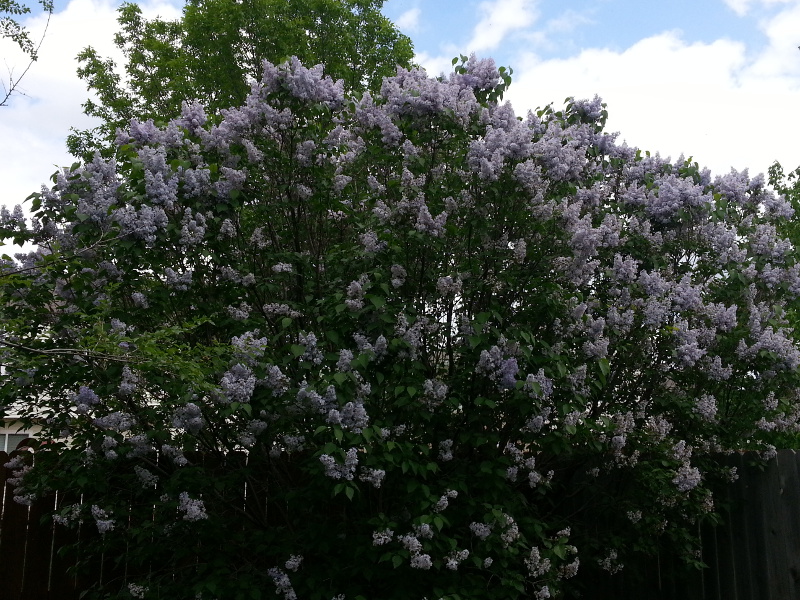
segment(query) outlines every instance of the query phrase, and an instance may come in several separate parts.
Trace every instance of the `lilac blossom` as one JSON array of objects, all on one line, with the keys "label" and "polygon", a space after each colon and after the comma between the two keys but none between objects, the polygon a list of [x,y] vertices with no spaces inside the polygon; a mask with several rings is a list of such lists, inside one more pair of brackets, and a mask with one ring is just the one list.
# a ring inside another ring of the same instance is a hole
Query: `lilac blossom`
[{"label": "lilac blossom", "polygon": [[469,527],[472,533],[481,540],[487,539],[492,532],[492,526],[484,523],[472,522]]},{"label": "lilac blossom", "polygon": [[495,381],[500,389],[514,389],[516,382],[516,376],[519,371],[518,363],[515,357],[503,358],[503,351],[497,346],[492,346],[491,350],[482,350],[479,361],[475,369],[476,373],[484,374],[488,376],[490,380]]},{"label": "lilac blossom", "polygon": [[386,473],[383,469],[378,469],[366,468],[362,467],[362,471],[359,477],[360,480],[368,483],[375,488],[380,488]]},{"label": "lilac blossom", "polygon": [[433,512],[442,512],[448,507],[450,499],[454,499],[458,496],[458,492],[455,490],[447,490],[445,494],[442,495],[433,507]]},{"label": "lilac blossom", "polygon": [[291,264],[281,262],[276,264],[272,268],[273,273],[293,273],[293,268]]},{"label": "lilac blossom", "polygon": [[240,336],[232,336],[231,343],[235,351],[235,357],[246,362],[252,366],[258,358],[262,357],[268,345],[268,339],[264,337],[257,338],[260,332],[258,329],[246,332]]},{"label": "lilac blossom", "polygon": [[145,205],[138,210],[131,206],[127,206],[117,209],[113,213],[113,219],[120,225],[120,236],[130,237],[143,240],[147,246],[153,246],[156,241],[157,233],[166,229],[169,219],[161,206],[152,207]]},{"label": "lilac blossom", "polygon": [[373,546],[380,546],[385,545],[389,543],[393,540],[394,532],[389,529],[374,532],[372,536],[373,538]]},{"label": "lilac blossom", "polygon": [[423,397],[429,409],[433,409],[440,405],[446,399],[448,391],[448,387],[445,383],[438,380],[433,380],[427,379],[423,385]]},{"label": "lilac blossom", "polygon": [[624,565],[618,561],[618,551],[615,549],[609,549],[603,559],[598,559],[598,565],[604,570],[611,574],[617,573],[623,569]]},{"label": "lilac blossom", "polygon": [[351,448],[346,452],[343,464],[337,463],[334,458],[327,454],[322,454],[319,459],[325,469],[325,475],[333,479],[337,479],[352,480],[358,465],[358,456],[356,448]]},{"label": "lilac blossom", "polygon": [[391,281],[393,288],[398,288],[402,286],[407,276],[406,270],[400,265],[393,265],[391,268],[392,279]]},{"label": "lilac blossom", "polygon": [[312,332],[305,334],[301,333],[298,337],[298,343],[305,347],[305,352],[298,358],[302,362],[308,362],[314,365],[320,365],[323,359],[323,355],[317,346],[317,336]]},{"label": "lilac blossom", "polygon": [[148,308],[149,306],[146,296],[140,292],[135,292],[131,294],[131,298],[135,306],[142,308]]},{"label": "lilac blossom", "polygon": [[524,558],[524,562],[528,569],[529,575],[534,578],[538,578],[549,572],[551,568],[551,561],[548,559],[542,559],[540,549],[534,546],[529,552],[527,557]]},{"label": "lilac blossom", "polygon": [[270,303],[265,305],[261,308],[267,316],[286,316],[292,318],[297,318],[303,315],[289,306],[290,305],[275,303]]},{"label": "lilac blossom", "polygon": [[138,465],[134,465],[134,470],[142,485],[146,489],[155,487],[159,481],[159,477],[154,474],[145,468]]},{"label": "lilac blossom", "polygon": [[92,421],[96,426],[113,431],[122,432],[132,429],[137,423],[135,416],[131,414],[120,411],[115,411],[105,416],[96,418]]},{"label": "lilac blossom", "polygon": [[188,402],[174,411],[172,421],[173,426],[178,429],[182,429],[187,432],[194,435],[198,433],[206,425],[202,415],[202,411],[198,405],[192,402]]},{"label": "lilac blossom", "polygon": [[287,376],[283,374],[280,368],[274,365],[266,365],[266,372],[267,376],[263,382],[265,386],[272,390],[273,396],[279,396],[288,391],[291,384],[291,382]]},{"label": "lilac blossom", "polygon": [[364,305],[363,299],[367,288],[369,287],[369,277],[363,273],[360,278],[351,282],[347,288],[347,298],[345,301],[345,305],[352,311],[360,310]]},{"label": "lilac blossom", "polygon": [[468,558],[470,553],[469,550],[463,549],[465,550],[454,551],[449,554],[445,561],[445,567],[450,570],[454,571],[458,569],[459,564]]},{"label": "lilac blossom", "polygon": [[91,505],[91,513],[99,532],[103,535],[111,531],[113,531],[116,525],[115,520],[109,516],[107,512],[96,505]]},{"label": "lilac blossom", "polygon": [[256,383],[256,378],[250,368],[241,364],[236,364],[227,371],[223,376],[220,382],[220,386],[222,393],[222,399],[227,403],[233,402],[248,403],[254,391]]},{"label": "lilac blossom", "polygon": [[443,228],[446,223],[448,215],[446,211],[442,212],[434,218],[431,214],[427,205],[423,204],[420,207],[416,218],[415,227],[417,231],[430,235],[433,237],[438,237],[443,235]]},{"label": "lilac blossom", "polygon": [[453,445],[453,439],[447,439],[439,442],[439,454],[438,456],[441,461],[447,462],[453,459],[453,455],[452,451]]},{"label": "lilac blossom", "polygon": [[410,567],[415,569],[428,570],[432,567],[432,561],[430,555],[426,554],[417,553],[412,555],[410,563]]},{"label": "lilac blossom", "polygon": [[443,296],[458,294],[461,290],[462,284],[459,278],[454,278],[451,276],[445,276],[438,279],[436,287],[438,292]]},{"label": "lilac blossom", "polygon": [[276,589],[279,594],[283,594],[284,600],[296,600],[297,596],[293,588],[290,580],[287,574],[278,568],[270,568],[267,572],[272,579],[276,587]]},{"label": "lilac blossom", "polygon": [[709,394],[703,394],[696,402],[696,404],[693,410],[705,420],[714,424],[717,420],[717,403],[715,397]]},{"label": "lilac blossom", "polygon": [[687,492],[698,486],[702,478],[699,470],[695,467],[691,467],[688,463],[684,463],[678,470],[675,477],[672,479],[672,483],[677,487],[678,491],[683,492]]},{"label": "lilac blossom", "polygon": [[79,414],[85,414],[89,411],[91,407],[100,403],[99,397],[89,388],[85,386],[81,386],[77,394],[73,394],[72,401],[76,406],[76,409]]},{"label": "lilac blossom", "polygon": [[192,281],[192,269],[187,270],[180,274],[175,272],[172,268],[168,267],[164,269],[164,274],[167,286],[180,291],[187,291],[191,285]]},{"label": "lilac blossom", "polygon": [[188,465],[189,463],[188,459],[186,459],[181,449],[168,444],[163,444],[161,447],[161,452],[175,464],[175,465],[180,467]]},{"label": "lilac blossom", "polygon": [[179,495],[179,499],[178,510],[183,513],[183,520],[191,521],[192,522],[206,519],[208,518],[203,501],[199,499],[194,499],[190,498],[188,492],[183,491]]}]

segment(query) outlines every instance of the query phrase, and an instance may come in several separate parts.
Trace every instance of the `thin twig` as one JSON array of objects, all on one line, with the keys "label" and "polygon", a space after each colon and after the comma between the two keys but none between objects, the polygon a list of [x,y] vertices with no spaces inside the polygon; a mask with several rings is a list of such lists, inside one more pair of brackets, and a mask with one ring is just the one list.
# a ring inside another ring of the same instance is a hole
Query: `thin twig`
[{"label": "thin twig", "polygon": [[[9,73],[9,86],[7,89],[3,86],[6,91],[5,95],[1,101],[0,99],[0,107],[5,107],[10,97],[16,90],[22,80],[38,57],[38,52],[45,38],[52,15],[52,9],[48,11],[48,15],[44,30],[38,44],[31,54],[31,59],[30,61],[20,76],[15,81],[11,70]],[[18,93],[25,95],[23,91]]]},{"label": "thin twig", "polygon": [[80,356],[86,358],[92,358],[126,363],[139,362],[129,357],[122,357],[114,355],[96,352],[84,349],[76,348],[37,349],[3,339],[0,339],[0,345],[1,345],[36,354],[55,356],[67,355],[70,356]]}]

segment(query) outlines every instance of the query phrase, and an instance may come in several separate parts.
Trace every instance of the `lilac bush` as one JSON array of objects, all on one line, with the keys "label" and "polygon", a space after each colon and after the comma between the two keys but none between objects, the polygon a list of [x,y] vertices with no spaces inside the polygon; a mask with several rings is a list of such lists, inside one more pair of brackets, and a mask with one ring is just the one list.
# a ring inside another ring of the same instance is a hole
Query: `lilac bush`
[{"label": "lilac bush", "polygon": [[94,592],[120,598],[543,598],[572,597],[599,571],[618,572],[634,554],[668,547],[697,564],[697,522],[716,519],[714,492],[736,477],[717,458],[746,448],[768,457],[797,434],[800,350],[787,320],[787,305],[800,291],[800,268],[793,245],[778,233],[793,209],[746,172],[716,177],[684,158],[671,162],[616,142],[603,128],[607,110],[598,98],[518,116],[501,98],[509,77],[490,60],[464,59],[449,78],[400,69],[375,96],[346,97],[341,84],[295,61],[268,65],[243,106],[223,111],[218,124],[208,125],[200,104],[186,104],[183,117],[164,126],[134,122],[117,136],[117,156],[65,169],[34,200],[32,218],[2,213],[4,236],[37,244],[35,252],[3,263],[2,401],[22,403],[44,428],[33,468],[19,461],[15,495],[28,500],[57,489],[81,500],[57,511],[58,526],[97,525],[97,550],[128,554],[128,579],[110,580]]}]

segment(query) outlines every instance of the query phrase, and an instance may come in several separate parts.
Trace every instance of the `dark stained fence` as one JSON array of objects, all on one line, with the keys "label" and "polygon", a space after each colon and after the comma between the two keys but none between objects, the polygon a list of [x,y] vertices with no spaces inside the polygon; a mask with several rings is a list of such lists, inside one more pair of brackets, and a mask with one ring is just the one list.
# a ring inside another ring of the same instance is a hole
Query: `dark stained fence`
[{"label": "dark stained fence", "polygon": [[41,499],[29,507],[13,501],[13,488],[5,482],[13,475],[3,465],[19,453],[0,453],[0,600],[12,600],[35,599],[70,600],[79,598],[79,582],[67,575],[69,564],[60,557],[56,550],[63,544],[75,542],[74,534],[64,528],[57,528],[46,514],[60,505],[57,495]]},{"label": "dark stained fence", "polygon": [[[737,467],[740,479],[729,487],[727,498],[717,500],[723,508],[725,526],[701,528],[704,562],[710,566],[707,570],[688,572],[672,557],[663,555],[642,560],[640,564],[628,564],[621,573],[594,582],[591,600],[781,600],[800,599],[800,453],[785,449],[763,469],[752,465],[746,454],[725,458],[726,464]],[[125,577],[124,557],[103,558],[91,569],[92,581],[80,581],[67,574],[72,565],[59,555],[58,549],[84,537],[87,544],[91,544],[95,531],[76,532],[54,524],[46,515],[54,508],[71,503],[56,495],[38,500],[30,507],[13,502],[13,489],[5,482],[12,474],[2,465],[14,456],[0,452],[0,600],[78,600],[81,592],[93,583],[109,577]]]},{"label": "dark stained fence", "polygon": [[746,456],[739,455],[729,458],[731,466],[737,466],[740,480],[729,488],[730,509],[726,516],[726,526],[702,531],[704,560],[711,567],[703,573],[704,600],[769,600],[800,599],[800,454],[791,450],[784,450],[762,470],[748,465]]},{"label": "dark stained fence", "polygon": [[783,450],[763,468],[755,465],[752,456],[738,454],[723,459],[726,465],[736,467],[740,479],[728,487],[727,497],[716,499],[723,515],[724,526],[701,528],[702,560],[709,568],[701,571],[688,570],[674,557],[661,555],[630,563],[618,574],[593,582],[595,593],[585,597],[594,600],[800,600],[800,453],[793,450]]}]

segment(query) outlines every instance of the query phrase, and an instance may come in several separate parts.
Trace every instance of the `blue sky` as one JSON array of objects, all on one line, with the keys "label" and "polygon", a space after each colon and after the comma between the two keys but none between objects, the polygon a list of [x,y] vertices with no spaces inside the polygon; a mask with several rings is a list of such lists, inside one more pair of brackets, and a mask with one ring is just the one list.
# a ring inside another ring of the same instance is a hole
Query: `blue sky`
[{"label": "blue sky", "polygon": [[[507,96],[519,114],[551,102],[559,105],[567,96],[592,97],[597,93],[607,102],[610,115],[608,127],[628,143],[667,156],[690,155],[716,173],[747,168],[753,173],[763,172],[777,158],[789,169],[800,165],[800,30],[800,0],[387,0],[383,10],[414,42],[418,62],[434,75],[449,69],[453,56],[475,52],[514,69],[514,82]],[[71,125],[80,128],[91,125],[80,109],[88,94],[75,74],[77,52],[91,44],[103,56],[119,56],[113,45],[117,0],[59,0],[40,57],[23,83],[26,96],[16,96],[9,107],[0,109],[0,176],[5,184],[0,191],[0,204],[15,205],[46,181],[56,166],[72,163],[63,146]],[[170,0],[145,0],[141,3],[146,16],[178,17],[182,3]],[[17,69],[23,63],[8,44],[0,42],[0,60]],[[40,14],[26,22],[34,33],[44,25]]]},{"label": "blue sky", "polygon": [[[746,39],[754,46],[764,41],[753,26],[756,13],[766,14],[777,9],[774,5],[753,7],[748,15],[737,15],[731,6],[720,0],[666,0],[662,1],[630,0],[564,0],[508,4],[517,7],[526,5],[532,8],[533,22],[531,26],[511,32],[494,53],[499,63],[512,58],[517,52],[534,47],[543,59],[568,57],[585,48],[600,47],[622,50],[642,39],[669,30],[680,30],[687,40],[710,43],[719,38]],[[405,28],[419,50],[430,54],[448,50],[450,45],[467,46],[482,5],[489,9],[494,3],[477,1],[461,2],[450,0],[388,0],[383,12],[395,22],[415,24]],[[543,33],[547,39],[535,39]]]}]

